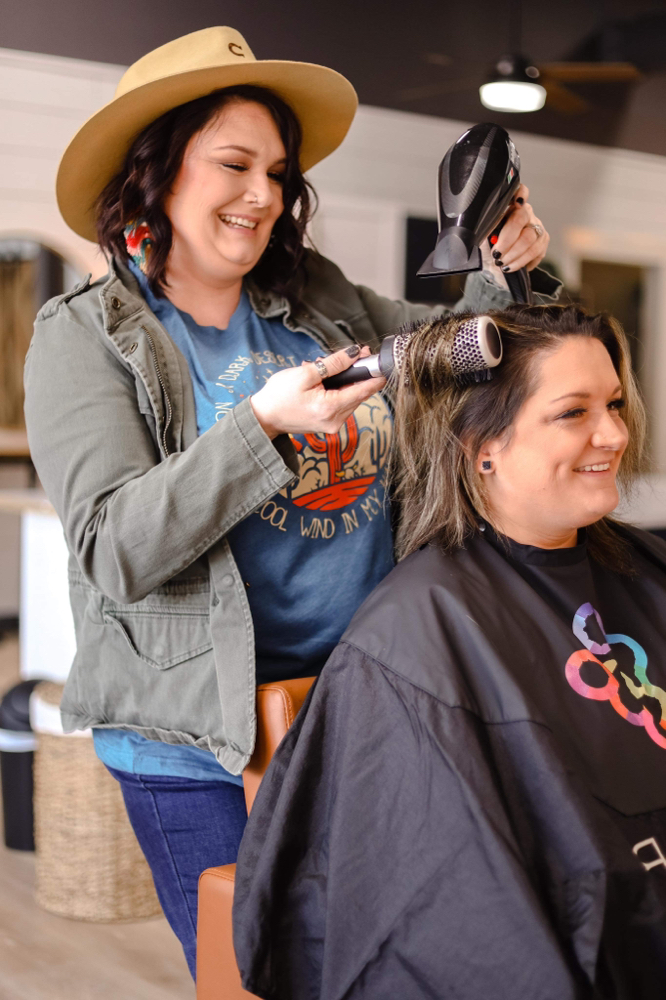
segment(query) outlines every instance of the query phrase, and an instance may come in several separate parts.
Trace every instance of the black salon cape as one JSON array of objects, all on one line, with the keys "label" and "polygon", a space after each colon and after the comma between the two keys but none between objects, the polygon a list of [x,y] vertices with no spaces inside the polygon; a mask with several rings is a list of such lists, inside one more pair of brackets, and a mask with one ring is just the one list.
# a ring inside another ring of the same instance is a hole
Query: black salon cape
[{"label": "black salon cape", "polygon": [[[666,753],[640,725],[632,725],[608,702],[581,697],[565,679],[565,662],[582,646],[567,615],[509,558],[481,536],[453,557],[428,546],[402,562],[366,601],[328,662],[306,706],[278,750],[254,804],[239,856],[234,905],[234,941],[245,989],[270,1000],[568,1000],[572,998],[663,1000],[666,996]],[[628,530],[639,575],[631,579],[606,572],[586,559],[589,599],[615,618],[604,622],[605,632],[632,635],[646,648],[650,681],[666,691],[666,544],[644,533]],[[595,687],[607,677],[594,663],[587,681]],[[628,649],[617,642],[623,669],[629,677]],[[624,682],[623,699],[639,710]]]}]

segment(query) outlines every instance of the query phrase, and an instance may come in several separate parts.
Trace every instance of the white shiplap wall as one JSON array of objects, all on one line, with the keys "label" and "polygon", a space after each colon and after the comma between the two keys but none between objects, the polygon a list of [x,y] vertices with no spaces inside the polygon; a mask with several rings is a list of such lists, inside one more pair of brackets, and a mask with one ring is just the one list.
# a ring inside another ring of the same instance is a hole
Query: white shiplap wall
[{"label": "white shiplap wall", "polygon": [[67,143],[79,126],[97,109],[112,98],[123,67],[0,49],[0,238],[14,236],[38,240],[60,253],[80,272],[105,273],[104,259],[93,245],[72,233],[61,219],[56,206],[54,188],[57,165]]}]

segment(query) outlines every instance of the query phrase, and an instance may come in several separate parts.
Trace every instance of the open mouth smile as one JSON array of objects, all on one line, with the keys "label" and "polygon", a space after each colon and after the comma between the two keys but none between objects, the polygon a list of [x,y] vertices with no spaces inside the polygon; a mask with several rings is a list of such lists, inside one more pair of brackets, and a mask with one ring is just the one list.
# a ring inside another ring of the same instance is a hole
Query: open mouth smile
[{"label": "open mouth smile", "polygon": [[601,473],[609,471],[611,462],[608,463],[589,465],[584,466],[574,469],[574,472],[597,473]]},{"label": "open mouth smile", "polygon": [[230,228],[244,229],[249,230],[255,230],[258,224],[257,222],[244,217],[227,214],[219,216],[221,221]]}]

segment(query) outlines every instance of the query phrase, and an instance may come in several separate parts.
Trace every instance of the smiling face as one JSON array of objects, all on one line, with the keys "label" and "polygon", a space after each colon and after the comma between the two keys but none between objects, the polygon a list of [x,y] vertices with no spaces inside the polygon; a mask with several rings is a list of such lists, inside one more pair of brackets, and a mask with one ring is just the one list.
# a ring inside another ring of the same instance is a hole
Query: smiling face
[{"label": "smiling face", "polygon": [[173,241],[166,276],[177,275],[180,280],[190,277],[197,283],[218,287],[236,284],[257,264],[268,244],[274,224],[283,211],[282,177],[285,167],[285,150],[277,127],[268,109],[254,102],[235,100],[223,108],[219,116],[189,141],[176,179],[164,203],[164,209],[172,225]]},{"label": "smiling face", "polygon": [[[576,545],[577,530],[598,520],[615,509],[619,500],[615,477],[628,442],[628,432],[621,415],[623,400],[619,379],[607,350],[599,340],[593,337],[567,336],[557,349],[536,359],[536,388],[521,407],[507,438],[486,443],[479,454],[476,467],[483,475],[493,520],[500,531],[516,541],[546,548]],[[490,470],[483,470],[483,461],[491,465]]]}]

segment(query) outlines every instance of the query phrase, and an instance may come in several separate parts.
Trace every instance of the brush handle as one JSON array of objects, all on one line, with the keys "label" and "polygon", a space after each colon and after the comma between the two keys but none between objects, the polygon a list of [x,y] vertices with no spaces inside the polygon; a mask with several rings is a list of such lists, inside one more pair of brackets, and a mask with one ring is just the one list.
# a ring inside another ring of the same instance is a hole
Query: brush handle
[{"label": "brush handle", "polygon": [[382,373],[379,368],[378,359],[379,355],[372,355],[368,357],[360,359],[351,366],[343,371],[324,379],[322,383],[325,389],[337,389],[373,378],[377,378],[382,377]]}]

